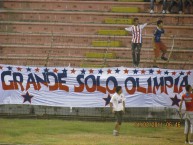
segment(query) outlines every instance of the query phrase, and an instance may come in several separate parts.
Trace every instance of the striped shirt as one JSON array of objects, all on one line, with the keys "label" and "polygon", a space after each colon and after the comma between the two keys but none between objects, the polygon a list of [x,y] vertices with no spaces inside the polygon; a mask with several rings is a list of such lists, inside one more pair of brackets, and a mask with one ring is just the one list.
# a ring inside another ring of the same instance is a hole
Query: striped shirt
[{"label": "striped shirt", "polygon": [[138,25],[136,26],[134,25],[130,27],[124,29],[127,31],[133,32],[132,33],[132,43],[142,43],[142,32],[143,28],[148,24],[146,23],[142,25]]}]

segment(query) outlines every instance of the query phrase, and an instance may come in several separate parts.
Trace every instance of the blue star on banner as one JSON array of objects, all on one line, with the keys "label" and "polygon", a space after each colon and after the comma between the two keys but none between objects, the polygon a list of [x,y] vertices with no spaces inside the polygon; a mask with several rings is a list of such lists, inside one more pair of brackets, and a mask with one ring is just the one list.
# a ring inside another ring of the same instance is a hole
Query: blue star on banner
[{"label": "blue star on banner", "polygon": [[102,74],[103,72],[101,68],[98,72],[98,74]]},{"label": "blue star on banner", "polygon": [[153,74],[154,70],[152,69],[150,69],[149,72],[149,74]]},{"label": "blue star on banner", "polygon": [[119,75],[120,70],[117,68],[115,71],[115,73],[118,73]]},{"label": "blue star on banner", "polygon": [[31,95],[29,95],[28,91],[25,95],[21,95],[24,99],[23,103],[25,103],[27,101],[31,103],[31,99],[34,97]]},{"label": "blue star on banner", "polygon": [[10,72],[12,69],[12,68],[13,67],[9,66],[7,67]]},{"label": "blue star on banner", "polygon": [[31,72],[31,68],[27,67],[29,68],[26,68],[27,72]]},{"label": "blue star on banner", "polygon": [[135,69],[134,71],[133,69],[134,74],[137,74],[138,72],[139,71]]},{"label": "blue star on banner", "polygon": [[106,106],[110,103],[111,97],[109,93],[107,98],[102,98],[106,101],[105,106]]},{"label": "blue star on banner", "polygon": [[180,75],[184,75],[184,71],[183,73],[181,70]]},{"label": "blue star on banner", "polygon": [[178,99],[176,94],[174,98],[170,98],[172,101],[172,106],[177,105],[179,108],[179,103],[181,100],[182,99]]},{"label": "blue star on banner", "polygon": [[48,73],[49,69],[47,68],[45,68],[44,71],[46,73]]},{"label": "blue star on banner", "polygon": [[83,69],[81,71],[82,74],[85,74],[86,71]]},{"label": "blue star on banner", "polygon": [[67,72],[67,70],[65,68],[61,71],[64,71],[62,72],[66,74]]},{"label": "blue star on banner", "polygon": [[165,71],[164,74],[167,75],[170,73],[167,71]]}]

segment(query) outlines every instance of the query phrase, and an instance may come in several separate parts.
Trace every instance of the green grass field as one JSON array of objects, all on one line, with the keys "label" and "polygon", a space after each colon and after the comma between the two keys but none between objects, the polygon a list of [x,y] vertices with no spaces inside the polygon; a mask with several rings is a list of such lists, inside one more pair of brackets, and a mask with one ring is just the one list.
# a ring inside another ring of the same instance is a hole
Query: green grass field
[{"label": "green grass field", "polygon": [[76,121],[53,120],[21,119],[0,119],[0,144],[19,144],[42,145],[183,145],[184,141],[184,137],[183,132],[184,126],[178,127],[173,126],[171,127],[167,127],[163,124],[162,126],[154,127],[149,126],[144,128],[144,126],[140,127],[135,123],[123,122],[121,129],[120,136],[113,136],[112,131],[114,126],[114,122],[98,122]]}]

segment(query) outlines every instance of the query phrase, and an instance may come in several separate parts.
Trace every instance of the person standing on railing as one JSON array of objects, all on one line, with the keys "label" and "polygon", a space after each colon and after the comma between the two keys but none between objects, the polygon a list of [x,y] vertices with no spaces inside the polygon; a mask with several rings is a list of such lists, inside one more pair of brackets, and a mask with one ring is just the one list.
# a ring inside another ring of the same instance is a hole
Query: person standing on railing
[{"label": "person standing on railing", "polygon": [[133,63],[133,67],[138,67],[140,62],[140,53],[142,45],[142,31],[144,28],[145,27],[149,24],[147,23],[141,25],[139,24],[139,20],[138,18],[134,18],[133,23],[135,24],[132,26],[124,29],[127,31],[132,32],[132,40],[131,44],[132,52]]},{"label": "person standing on railing", "polygon": [[122,88],[121,86],[117,86],[116,88],[116,92],[112,97],[110,101],[110,107],[112,111],[112,112],[115,116],[116,118],[116,122],[115,127],[113,131],[113,135],[116,136],[118,136],[119,135],[120,127],[122,123],[123,112],[124,114],[125,112],[125,97],[122,92]]},{"label": "person standing on railing", "polygon": [[[185,102],[186,112],[185,127],[184,129],[185,139],[185,143],[193,144],[193,96],[192,89],[191,85],[187,85],[186,88],[186,93],[182,95],[182,98],[180,103],[179,110],[180,114],[181,114],[182,106],[183,102]],[[191,136],[189,141],[188,137],[190,132]],[[179,115],[181,116],[183,115]]]}]

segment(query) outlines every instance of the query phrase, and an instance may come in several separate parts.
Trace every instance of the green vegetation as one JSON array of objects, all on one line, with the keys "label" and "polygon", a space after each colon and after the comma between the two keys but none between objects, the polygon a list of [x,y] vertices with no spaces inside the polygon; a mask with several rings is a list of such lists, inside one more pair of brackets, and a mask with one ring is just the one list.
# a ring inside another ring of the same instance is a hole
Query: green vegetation
[{"label": "green vegetation", "polygon": [[182,145],[184,142],[183,127],[165,127],[165,126],[153,128],[154,127],[138,127],[133,123],[124,122],[121,128],[120,136],[115,136],[117,137],[112,136],[112,131],[114,126],[114,122],[98,122],[76,121],[52,120],[47,120],[25,119],[0,119],[0,143],[20,144],[41,145]]}]

